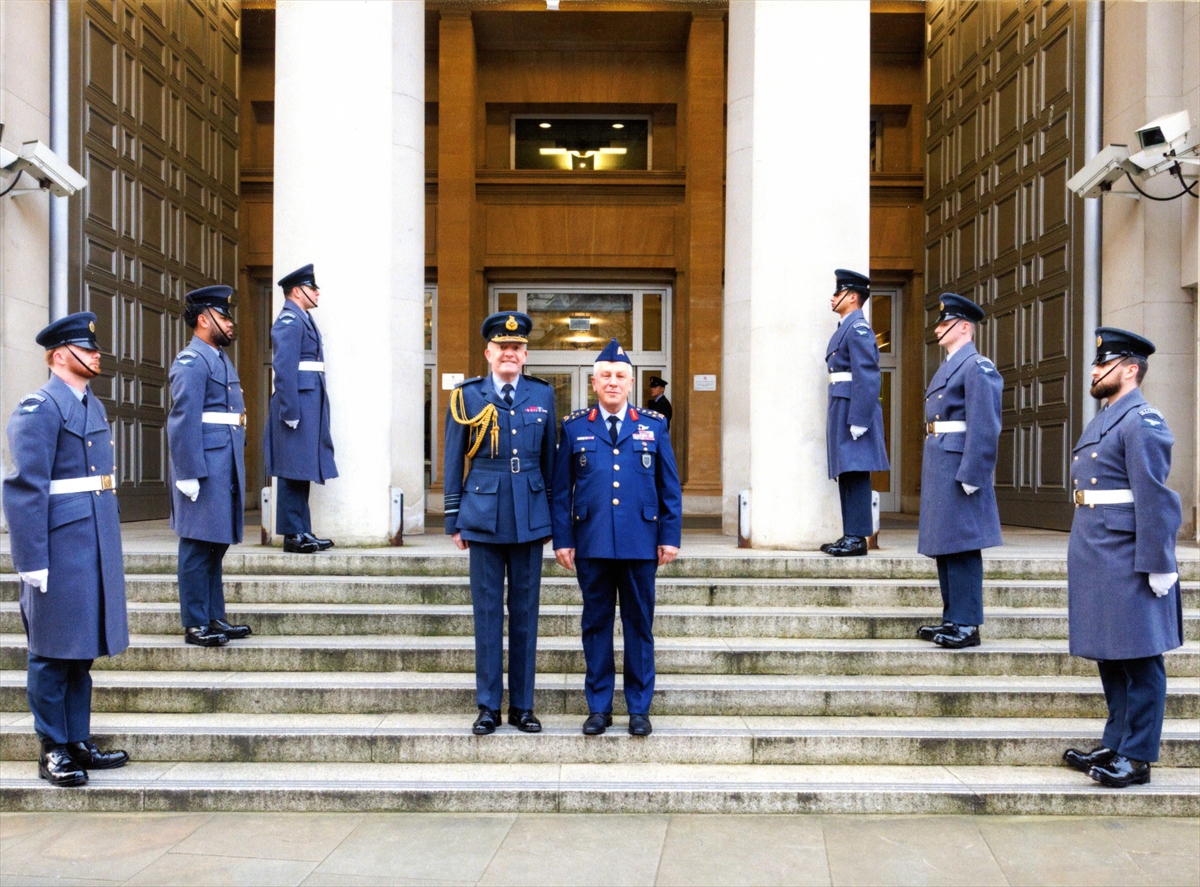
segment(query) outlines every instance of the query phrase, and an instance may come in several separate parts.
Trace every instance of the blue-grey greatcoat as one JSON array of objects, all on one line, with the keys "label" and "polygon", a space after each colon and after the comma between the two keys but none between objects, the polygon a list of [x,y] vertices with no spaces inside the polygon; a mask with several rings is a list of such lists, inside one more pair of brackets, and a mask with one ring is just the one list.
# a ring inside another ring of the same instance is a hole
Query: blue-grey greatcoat
[{"label": "blue-grey greatcoat", "polygon": [[19,598],[31,653],[45,658],[83,660],[122,653],[129,644],[118,502],[115,490],[49,495],[50,481],[113,474],[115,449],[103,404],[89,389],[86,408],[63,380],[53,376],[38,392],[23,397],[9,421],[7,429],[14,470],[3,482],[3,504],[9,527],[13,564],[18,573],[48,569],[48,588],[44,592],[22,582]]},{"label": "blue-grey greatcoat", "polygon": [[1071,654],[1096,660],[1125,660],[1155,656],[1180,646],[1183,638],[1181,597],[1178,583],[1163,597],[1155,597],[1148,583],[1148,573],[1177,573],[1175,545],[1182,518],[1180,496],[1166,485],[1174,438],[1161,413],[1147,404],[1139,388],[1097,413],[1084,431],[1071,455],[1072,490],[1132,490],[1135,503],[1076,506],[1068,548],[1069,644]]},{"label": "blue-grey greatcoat", "polygon": [[554,525],[553,548],[575,548],[577,558],[656,560],[658,545],[680,547],[682,522],[681,488],[665,417],[654,411],[630,407],[622,424],[615,447],[611,444],[609,429],[597,408],[577,411],[564,419],[554,475],[553,502]]},{"label": "blue-grey greatcoat", "polygon": [[[994,477],[1001,426],[1002,377],[992,362],[979,354],[970,341],[942,363],[927,388],[925,402],[925,422],[966,421],[966,433],[926,434],[923,453],[918,552],[931,557],[1003,545],[994,488]],[[968,497],[961,484],[979,487]]]},{"label": "blue-grey greatcoat", "polygon": [[[875,335],[862,310],[858,309],[846,315],[829,341],[826,357],[828,373],[852,373],[852,380],[829,384],[827,416],[827,449],[829,478],[834,479],[844,472],[889,470],[880,397],[881,385],[878,344]],[[851,425],[868,428],[867,432],[855,441],[850,430]]]},{"label": "blue-grey greatcoat", "polygon": [[[274,386],[264,434],[264,457],[268,476],[321,483],[338,476],[331,433],[330,407],[324,372],[299,370],[300,361],[324,362],[321,335],[310,313],[288,299],[271,328],[273,354]],[[299,420],[298,428],[292,429],[284,422]]]},{"label": "blue-grey greatcoat", "polygon": [[470,473],[463,479],[470,428],[455,422],[448,409],[445,427],[444,470],[445,530],[448,536],[458,532],[464,540],[499,544],[536,542],[552,535],[549,497],[554,464],[556,419],[553,389],[546,381],[523,375],[514,390],[512,406],[505,404],[490,375],[471,379],[459,384],[467,417],[475,417],[489,404],[496,406],[499,428],[497,449],[493,457],[490,434],[486,435],[470,466]]},{"label": "blue-grey greatcoat", "polygon": [[[244,414],[245,408],[239,377],[227,354],[194,336],[186,349],[180,352],[169,371],[172,405],[166,424],[170,459],[171,525],[180,537],[224,544],[240,543],[243,532],[245,481],[244,454],[246,434],[243,425],[203,424],[202,413]],[[200,479],[200,492],[195,502],[181,493],[175,485],[177,479]]]}]

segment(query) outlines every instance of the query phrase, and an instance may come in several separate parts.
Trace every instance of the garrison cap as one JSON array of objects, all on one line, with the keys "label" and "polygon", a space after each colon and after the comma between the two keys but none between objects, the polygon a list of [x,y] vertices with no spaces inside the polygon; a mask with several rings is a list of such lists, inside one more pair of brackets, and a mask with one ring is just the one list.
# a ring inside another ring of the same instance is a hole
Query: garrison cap
[{"label": "garrison cap", "polygon": [[232,319],[231,307],[229,302],[234,290],[229,286],[218,285],[200,288],[189,292],[185,295],[184,306],[185,319],[189,318],[193,321],[206,309],[212,309],[226,317]]},{"label": "garrison cap", "polygon": [[624,362],[631,365],[631,362],[616,338],[613,338],[597,357],[595,362]]},{"label": "garrison cap", "polygon": [[41,330],[36,337],[36,343],[49,350],[68,344],[78,345],[92,351],[100,351],[95,336],[97,316],[91,312],[77,312],[58,319]]},{"label": "garrison cap", "polygon": [[493,342],[512,342],[527,343],[529,334],[533,326],[533,321],[527,314],[519,312],[499,312],[489,316],[484,322],[481,328],[481,334],[487,340]]},{"label": "garrison cap", "polygon": [[943,293],[939,303],[939,315],[936,322],[940,323],[949,319],[961,319],[976,323],[980,322],[985,316],[985,312],[980,307],[970,300],[958,294],[952,293]]},{"label": "garrison cap", "polygon": [[651,376],[649,383],[651,387],[666,387],[668,382],[657,376]]},{"label": "garrison cap", "polygon": [[285,293],[294,287],[303,286],[308,286],[318,290],[319,287],[315,280],[314,269],[313,264],[307,264],[297,269],[279,280],[278,284]]},{"label": "garrison cap", "polygon": [[1134,357],[1147,358],[1156,351],[1156,347],[1150,340],[1129,331],[1113,327],[1101,327],[1096,329],[1096,338],[1097,354],[1093,365],[1100,365],[1121,357]]},{"label": "garrison cap", "polygon": [[849,289],[854,291],[866,298],[870,296],[870,282],[869,277],[847,269],[835,269],[836,288],[834,294]]}]

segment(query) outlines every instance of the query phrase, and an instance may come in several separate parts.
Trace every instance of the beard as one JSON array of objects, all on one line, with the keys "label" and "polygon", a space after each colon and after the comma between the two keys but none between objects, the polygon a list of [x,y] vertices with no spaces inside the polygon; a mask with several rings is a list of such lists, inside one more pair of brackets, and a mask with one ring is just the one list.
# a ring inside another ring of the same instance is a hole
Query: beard
[{"label": "beard", "polygon": [[1120,379],[1118,375],[1114,373],[1110,373],[1093,383],[1090,389],[1090,395],[1096,399],[1105,399],[1117,393],[1120,389]]}]

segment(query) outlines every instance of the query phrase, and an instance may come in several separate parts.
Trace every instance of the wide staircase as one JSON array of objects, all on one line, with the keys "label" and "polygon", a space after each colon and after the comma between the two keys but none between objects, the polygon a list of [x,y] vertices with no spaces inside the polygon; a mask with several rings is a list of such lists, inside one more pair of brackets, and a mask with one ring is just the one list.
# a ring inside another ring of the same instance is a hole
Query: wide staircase
[{"label": "wide staircase", "polygon": [[692,556],[660,571],[656,623],[658,677],[652,737],[631,738],[624,729],[618,676],[617,723],[604,737],[581,736],[584,703],[579,592],[574,579],[547,559],[541,607],[537,707],[545,732],[527,736],[506,725],[492,737],[473,737],[474,695],[472,620],[464,556],[336,550],[308,558],[248,547],[231,551],[225,563],[229,618],[253,624],[255,636],[220,649],[199,649],[181,641],[173,554],[126,554],[132,647],[95,665],[93,731],[101,745],[129,749],[134,762],[122,770],[93,773],[87,789],[55,789],[36,777],[36,743],[24,697],[25,645],[10,558],[0,561],[0,810],[313,810],[647,812],[867,812],[1200,815],[1200,571],[1195,560],[1183,562],[1186,645],[1167,656],[1168,700],[1161,759],[1148,786],[1111,791],[1060,764],[1063,748],[1094,746],[1106,712],[1094,664],[1067,655],[1065,562],[1059,557],[986,559],[984,646],[950,652],[914,639],[916,628],[941,612],[931,561],[882,553],[850,561],[817,556]]}]

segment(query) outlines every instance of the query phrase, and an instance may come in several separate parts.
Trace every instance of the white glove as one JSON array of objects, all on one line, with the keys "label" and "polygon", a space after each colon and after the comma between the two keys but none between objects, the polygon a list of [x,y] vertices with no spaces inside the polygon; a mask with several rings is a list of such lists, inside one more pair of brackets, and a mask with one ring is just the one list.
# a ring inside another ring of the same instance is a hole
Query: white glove
[{"label": "white glove", "polygon": [[965,493],[965,494],[969,496],[978,491],[979,487],[968,484],[964,482],[961,485]]},{"label": "white glove", "polygon": [[182,479],[176,481],[176,486],[180,491],[184,495],[194,502],[197,500],[200,490],[200,484],[198,479]]},{"label": "white glove", "polygon": [[1178,572],[1170,573],[1152,573],[1148,574],[1148,578],[1150,586],[1154,594],[1158,597],[1162,597],[1166,595],[1175,584],[1178,579]]},{"label": "white glove", "polygon": [[285,425],[294,430],[298,427],[300,420],[296,419],[297,420],[284,420]]},{"label": "white glove", "polygon": [[48,569],[26,572],[20,572],[19,575],[20,580],[38,589],[44,593],[47,591],[48,581]]},{"label": "white glove", "polygon": [[852,425],[849,427],[854,440],[858,439],[868,431],[868,427]]}]

